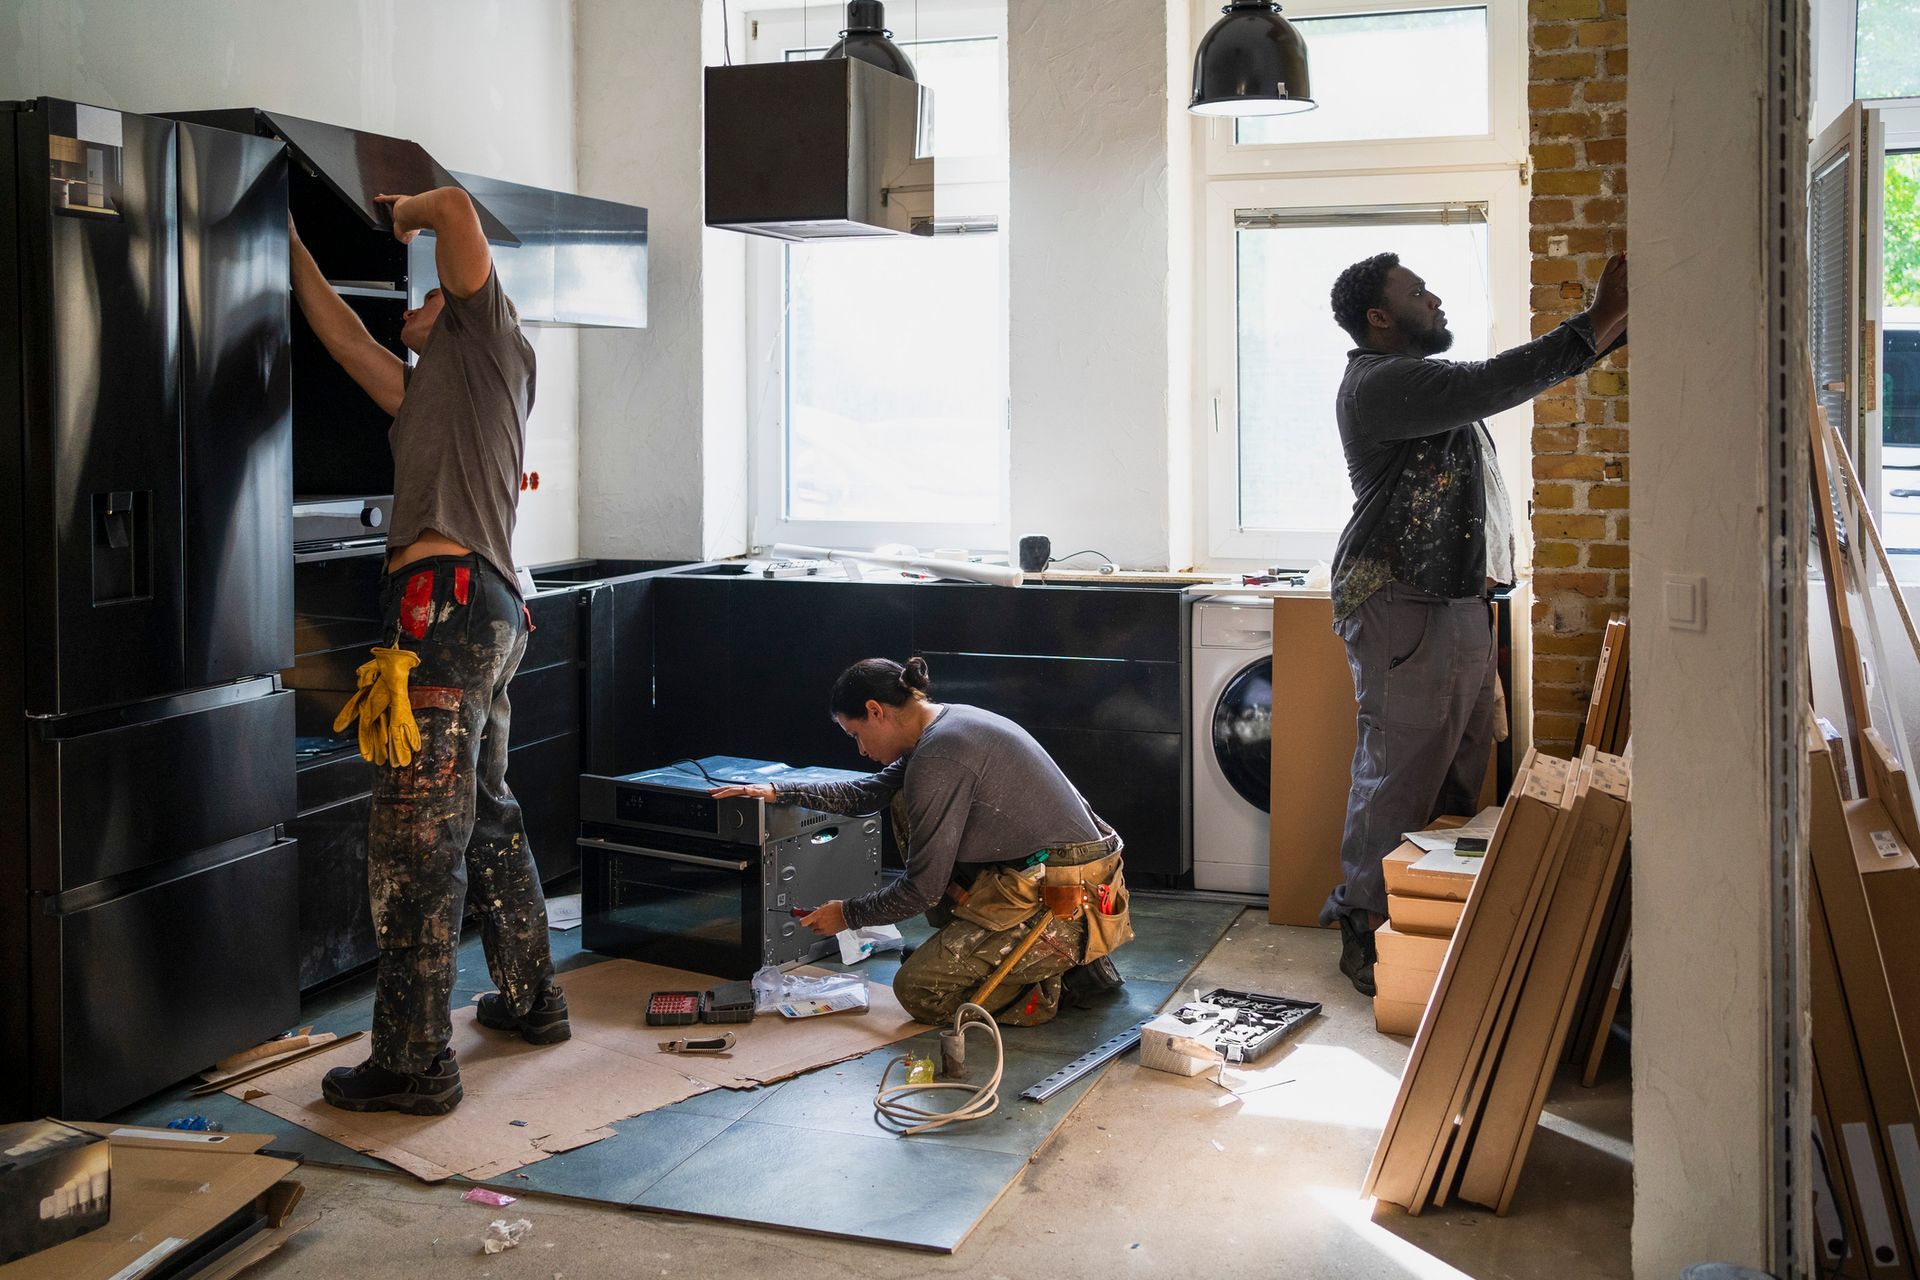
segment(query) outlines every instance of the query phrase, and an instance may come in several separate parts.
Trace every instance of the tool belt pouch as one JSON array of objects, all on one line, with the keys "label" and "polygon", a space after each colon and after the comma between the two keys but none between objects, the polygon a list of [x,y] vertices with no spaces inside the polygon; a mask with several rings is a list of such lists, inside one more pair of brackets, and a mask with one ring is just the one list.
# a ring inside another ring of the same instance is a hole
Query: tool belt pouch
[{"label": "tool belt pouch", "polygon": [[[1094,862],[1073,866],[1045,868],[1050,906],[1055,891],[1078,894],[1084,904],[1083,917],[1087,925],[1085,950],[1078,963],[1086,964],[1109,954],[1133,937],[1129,912],[1129,898],[1124,881],[1121,853],[1117,852]],[[1113,913],[1104,914],[1098,910],[1096,888],[1100,885],[1111,885],[1109,901]]]},{"label": "tool belt pouch", "polygon": [[1011,930],[1030,920],[1042,905],[1042,869],[1037,867],[1026,871],[997,867],[982,872],[976,879],[964,900],[953,905],[952,914],[956,917],[995,932]]}]

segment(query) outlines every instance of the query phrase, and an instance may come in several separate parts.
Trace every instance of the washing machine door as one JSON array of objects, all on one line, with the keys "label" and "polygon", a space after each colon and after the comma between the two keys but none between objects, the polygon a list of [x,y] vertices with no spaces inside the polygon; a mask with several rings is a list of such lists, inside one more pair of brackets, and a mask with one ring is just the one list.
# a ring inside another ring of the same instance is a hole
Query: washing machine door
[{"label": "washing machine door", "polygon": [[1265,656],[1241,669],[1228,681],[1213,711],[1211,739],[1215,758],[1222,775],[1240,796],[1264,812],[1271,811],[1272,660]]}]

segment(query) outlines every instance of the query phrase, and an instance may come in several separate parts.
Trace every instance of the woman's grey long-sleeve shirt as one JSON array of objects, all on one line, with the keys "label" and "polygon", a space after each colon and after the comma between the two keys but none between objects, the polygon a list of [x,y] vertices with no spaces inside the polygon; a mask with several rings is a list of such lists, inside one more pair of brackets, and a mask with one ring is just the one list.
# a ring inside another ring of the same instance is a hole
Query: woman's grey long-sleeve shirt
[{"label": "woman's grey long-sleeve shirt", "polygon": [[886,809],[897,793],[903,793],[909,830],[907,875],[884,888],[845,903],[849,928],[902,921],[927,910],[943,896],[958,863],[995,863],[1023,859],[1040,850],[1101,839],[1086,802],[1043,748],[1019,724],[971,705],[947,704],[928,727],[912,752],[870,776],[854,781],[778,789],[778,800],[836,813],[868,813]]}]

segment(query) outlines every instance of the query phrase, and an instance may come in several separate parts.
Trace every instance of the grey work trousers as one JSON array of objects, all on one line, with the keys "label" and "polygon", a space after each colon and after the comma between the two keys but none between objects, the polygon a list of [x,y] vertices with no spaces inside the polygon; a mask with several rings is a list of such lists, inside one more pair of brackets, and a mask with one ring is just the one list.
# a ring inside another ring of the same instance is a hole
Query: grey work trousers
[{"label": "grey work trousers", "polygon": [[1475,814],[1492,745],[1496,667],[1491,605],[1479,597],[1447,599],[1392,582],[1376,592],[1335,627],[1346,644],[1358,707],[1357,739],[1341,851],[1343,883],[1333,889],[1319,916],[1324,926],[1346,913],[1388,911],[1381,864],[1408,831],[1418,830],[1443,813]]}]

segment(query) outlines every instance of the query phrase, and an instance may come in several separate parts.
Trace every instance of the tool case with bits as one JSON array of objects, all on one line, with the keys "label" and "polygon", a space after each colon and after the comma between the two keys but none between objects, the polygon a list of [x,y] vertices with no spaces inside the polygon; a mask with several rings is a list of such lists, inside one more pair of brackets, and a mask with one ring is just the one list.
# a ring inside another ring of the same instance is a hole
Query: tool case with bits
[{"label": "tool case with bits", "polygon": [[1194,1021],[1217,1022],[1210,1035],[1213,1045],[1228,1063],[1248,1063],[1257,1061],[1310,1018],[1321,1012],[1322,1004],[1297,999],[1218,988],[1201,997],[1199,1001],[1176,1010],[1174,1015],[1183,1019],[1190,1009],[1195,1013]]}]

